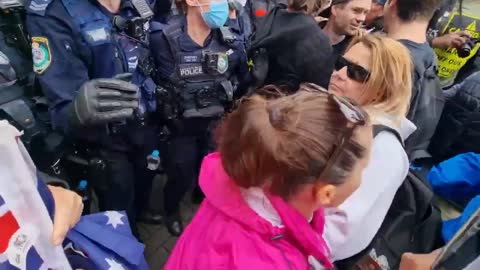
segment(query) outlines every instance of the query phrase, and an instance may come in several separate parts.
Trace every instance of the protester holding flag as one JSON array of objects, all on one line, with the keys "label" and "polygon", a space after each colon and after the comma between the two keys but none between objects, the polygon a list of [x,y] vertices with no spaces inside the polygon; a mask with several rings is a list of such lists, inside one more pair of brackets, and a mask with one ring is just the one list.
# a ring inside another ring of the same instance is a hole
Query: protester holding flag
[{"label": "protester holding flag", "polygon": [[138,243],[132,233],[125,213],[112,211],[85,216],[80,218],[83,208],[81,198],[73,192],[59,187],[48,186],[39,178],[35,167],[19,138],[22,134],[6,121],[0,121],[0,269],[18,269],[27,270],[50,269],[106,269],[149,269],[143,256],[144,245]]}]

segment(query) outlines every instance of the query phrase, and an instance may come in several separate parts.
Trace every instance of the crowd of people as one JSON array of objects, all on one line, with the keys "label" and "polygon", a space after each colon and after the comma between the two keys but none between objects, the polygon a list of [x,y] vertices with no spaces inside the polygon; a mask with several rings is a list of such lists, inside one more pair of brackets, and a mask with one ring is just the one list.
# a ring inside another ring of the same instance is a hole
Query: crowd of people
[{"label": "crowd of people", "polygon": [[[52,128],[62,134],[75,151],[99,158],[107,164],[100,178],[88,179],[99,201],[99,210],[125,210],[134,235],[138,236],[136,222],[164,223],[171,235],[180,236],[164,269],[330,269],[354,260],[357,267],[372,265],[363,255],[383,232],[392,204],[402,193],[413,168],[428,169],[433,165],[462,153],[479,152],[480,74],[478,51],[480,47],[480,2],[476,0],[451,1],[433,0],[290,0],[286,1],[240,0],[93,0],[31,0],[26,3],[26,27],[32,42],[33,72],[48,102]],[[444,243],[434,238],[429,249],[393,247],[405,254],[369,254],[377,269],[430,270]],[[59,245],[83,212],[82,202],[75,193],[56,187],[50,187],[56,207],[54,218],[54,243]],[[153,152],[160,153],[162,169],[168,178],[162,194],[152,194],[152,181],[160,171],[150,166],[149,159]],[[191,223],[184,229],[179,205],[190,189],[193,203],[201,204]],[[149,206],[149,196],[162,196],[164,209],[158,213]]]}]

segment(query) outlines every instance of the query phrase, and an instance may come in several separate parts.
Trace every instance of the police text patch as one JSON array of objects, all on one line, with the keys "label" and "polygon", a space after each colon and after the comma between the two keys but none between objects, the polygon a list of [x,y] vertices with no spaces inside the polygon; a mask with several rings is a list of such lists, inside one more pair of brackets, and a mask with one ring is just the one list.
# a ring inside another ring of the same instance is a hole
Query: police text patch
[{"label": "police text patch", "polygon": [[181,78],[183,78],[201,75],[204,74],[202,65],[198,64],[196,65],[180,65],[179,68],[179,74]]},{"label": "police text patch", "polygon": [[33,68],[34,72],[38,74],[42,74],[50,65],[52,61],[52,57],[49,45],[48,39],[44,37],[32,37],[32,48],[33,64]]}]

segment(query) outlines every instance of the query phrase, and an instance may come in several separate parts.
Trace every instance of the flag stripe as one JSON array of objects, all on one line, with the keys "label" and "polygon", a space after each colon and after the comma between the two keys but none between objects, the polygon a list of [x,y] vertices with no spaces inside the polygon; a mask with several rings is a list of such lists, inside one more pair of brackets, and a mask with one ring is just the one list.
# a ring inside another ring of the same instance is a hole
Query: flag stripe
[{"label": "flag stripe", "polygon": [[10,239],[15,232],[19,229],[19,225],[15,218],[11,212],[7,212],[2,216],[0,218],[0,253],[4,253],[8,247],[8,246]]}]

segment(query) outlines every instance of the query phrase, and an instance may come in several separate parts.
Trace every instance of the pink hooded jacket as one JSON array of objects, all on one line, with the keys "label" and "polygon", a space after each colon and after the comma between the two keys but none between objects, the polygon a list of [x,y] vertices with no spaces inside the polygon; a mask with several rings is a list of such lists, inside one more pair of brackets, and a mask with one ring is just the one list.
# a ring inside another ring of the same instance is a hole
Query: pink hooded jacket
[{"label": "pink hooded jacket", "polygon": [[199,178],[200,185],[206,197],[192,221],[185,230],[176,245],[164,269],[169,270],[235,269],[290,270],[325,269],[333,267],[329,259],[329,249],[322,237],[324,225],[324,214],[321,209],[315,213],[310,223],[299,213],[277,196],[267,195],[270,201],[282,220],[283,226],[275,227],[268,221],[258,215],[243,199],[240,189],[229,177],[224,170],[218,153],[213,153],[204,158]]}]

